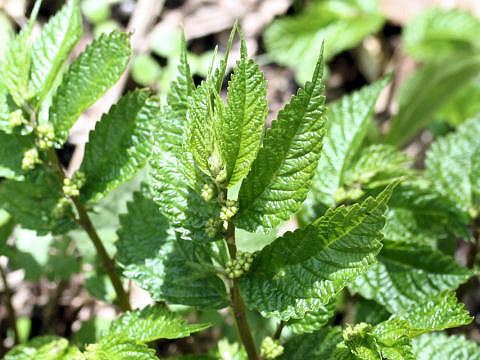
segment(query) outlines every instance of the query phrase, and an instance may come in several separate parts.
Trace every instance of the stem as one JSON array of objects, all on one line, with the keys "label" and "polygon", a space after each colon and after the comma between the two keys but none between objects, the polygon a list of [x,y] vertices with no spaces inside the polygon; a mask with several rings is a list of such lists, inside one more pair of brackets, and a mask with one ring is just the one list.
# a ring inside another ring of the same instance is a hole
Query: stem
[{"label": "stem", "polygon": [[7,281],[6,275],[4,271],[2,266],[0,266],[0,274],[4,287],[6,300],[6,304],[8,309],[10,323],[14,333],[14,343],[15,345],[19,344],[19,334],[17,326],[17,319],[15,310],[13,306],[12,297],[12,293]]},{"label": "stem", "polygon": [[[238,287],[238,281],[236,278],[232,280],[232,285],[230,289],[231,306],[233,311],[236,324],[240,337],[248,355],[249,360],[260,360],[254,340],[251,331],[247,316],[246,306]],[[229,221],[226,233],[225,235],[231,259],[234,259],[236,254],[235,235],[235,227],[232,221]]]},{"label": "stem", "polygon": [[[119,276],[115,271],[115,262],[108,254],[92,223],[85,206],[80,201],[77,196],[72,199],[79,215],[78,223],[86,232],[92,241],[96,249],[98,255],[101,260],[101,266],[109,277],[115,290],[120,307],[124,311],[128,311],[132,310],[128,296],[124,289]],[[47,153],[50,161],[51,169],[62,185],[65,176],[56,153],[54,149],[49,149]]]},{"label": "stem", "polygon": [[286,322],[282,320],[278,325],[276,330],[273,336],[274,341],[275,340],[279,340],[281,335],[282,331],[286,324]]}]

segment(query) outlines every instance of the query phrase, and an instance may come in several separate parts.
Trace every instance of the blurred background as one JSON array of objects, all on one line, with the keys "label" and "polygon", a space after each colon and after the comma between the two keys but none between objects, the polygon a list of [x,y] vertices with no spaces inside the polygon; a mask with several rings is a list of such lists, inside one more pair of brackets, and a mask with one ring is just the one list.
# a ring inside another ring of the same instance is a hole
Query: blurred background
[{"label": "blurred background", "polygon": [[[187,40],[188,54],[195,82],[199,83],[208,71],[216,44],[221,55],[225,49],[231,28],[237,18],[246,38],[249,55],[257,60],[268,81],[269,122],[275,118],[277,113],[304,82],[310,77],[323,40],[327,65],[327,101],[331,102],[392,72],[393,81],[383,92],[376,106],[376,118],[383,132],[388,132],[392,117],[396,115],[403,135],[393,141],[422,164],[425,150],[435,137],[446,133],[480,111],[480,64],[467,60],[480,52],[480,0],[129,0],[80,0],[84,21],[85,34],[75,50],[76,55],[100,33],[118,29],[130,32],[134,55],[127,72],[120,82],[82,116],[71,132],[69,144],[61,155],[63,164],[72,172],[80,165],[85,142],[95,123],[123,93],[136,87],[149,87],[162,98],[166,95],[177,65],[182,27]],[[10,261],[0,255],[0,266],[6,270],[6,277],[12,289],[12,301],[18,313],[21,340],[47,333],[55,333],[79,343],[91,342],[115,315],[113,290],[106,276],[95,265],[98,261],[90,241],[80,231],[58,239],[48,235],[41,238],[34,232],[18,228],[7,245]],[[125,213],[125,203],[142,179],[143,174],[115,191],[108,199],[95,205],[94,223],[113,254],[119,213]],[[0,59],[6,43],[26,21],[33,5],[31,0],[0,0]],[[206,350],[218,341],[220,330],[216,328],[165,346],[166,355]],[[0,307],[0,354],[13,345],[12,334],[8,332],[8,310],[2,301]],[[44,0],[40,12],[38,29],[63,6],[64,0]],[[150,303],[149,295],[132,285],[132,300],[134,308]],[[236,38],[230,58],[230,66],[237,60],[239,44]],[[195,314],[203,320],[219,321],[217,313]],[[371,138],[381,136],[372,129]]]}]

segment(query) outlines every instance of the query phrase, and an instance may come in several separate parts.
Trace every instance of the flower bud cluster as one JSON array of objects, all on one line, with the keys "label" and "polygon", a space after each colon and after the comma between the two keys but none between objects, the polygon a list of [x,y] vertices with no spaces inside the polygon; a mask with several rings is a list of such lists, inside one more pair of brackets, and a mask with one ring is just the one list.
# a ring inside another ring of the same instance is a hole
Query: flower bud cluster
[{"label": "flower bud cluster", "polygon": [[260,350],[263,357],[267,359],[273,359],[283,354],[284,350],[283,346],[282,346],[278,340],[275,340],[270,337],[266,337],[262,342]]},{"label": "flower bud cluster", "polygon": [[228,200],[225,205],[221,208],[219,216],[221,220],[226,221],[230,220],[233,216],[235,216],[238,211],[238,209],[237,202],[232,200]]},{"label": "flower bud cluster", "polygon": [[225,182],[227,178],[227,173],[225,169],[223,169],[219,171],[215,178],[216,183],[220,184]]},{"label": "flower bud cluster", "polygon": [[54,137],[55,139],[54,131],[53,127],[49,124],[45,124],[47,125],[39,125],[36,130],[37,130],[37,134],[38,138],[37,140],[39,148],[43,150],[46,150],[53,147],[54,143]]},{"label": "flower bud cluster", "polygon": [[245,252],[238,251],[235,259],[231,259],[227,261],[226,267],[225,271],[226,271],[228,277],[232,279],[237,278],[241,276],[245,273],[249,271],[254,258],[254,254]]},{"label": "flower bud cluster", "polygon": [[209,201],[214,197],[215,193],[215,189],[213,184],[205,184],[202,189],[201,194],[201,196],[204,200]]},{"label": "flower bud cluster", "polygon": [[23,125],[25,122],[26,124],[26,120],[23,116],[22,110],[18,109],[9,114],[9,122],[12,127],[15,127]]},{"label": "flower bud cluster", "polygon": [[209,218],[211,219],[208,219],[205,226],[205,230],[207,234],[210,238],[214,238],[218,235],[222,224],[220,223],[222,222],[217,219],[213,218]]},{"label": "flower bud cluster", "polygon": [[65,195],[72,197],[76,197],[80,195],[80,190],[84,184],[86,179],[86,177],[84,173],[80,171],[76,171],[78,172],[75,172],[72,178],[65,178],[63,184],[62,191],[63,191]]},{"label": "flower bud cluster", "polygon": [[22,161],[22,169],[25,170],[31,170],[35,168],[35,165],[41,163],[38,152],[36,148],[31,148],[25,152]]},{"label": "flower bud cluster", "polygon": [[53,217],[55,217],[57,219],[61,218],[65,215],[68,210],[70,206],[70,204],[69,200],[65,198],[61,198],[57,203],[53,209],[52,212]]}]

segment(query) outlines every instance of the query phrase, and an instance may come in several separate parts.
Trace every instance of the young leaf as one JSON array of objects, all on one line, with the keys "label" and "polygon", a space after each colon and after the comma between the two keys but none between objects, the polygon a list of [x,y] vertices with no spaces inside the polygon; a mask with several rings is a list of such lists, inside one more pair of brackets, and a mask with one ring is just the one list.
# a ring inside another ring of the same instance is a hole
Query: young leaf
[{"label": "young leaf", "polygon": [[41,3],[41,0],[36,1],[28,22],[13,41],[9,44],[9,48],[3,60],[1,68],[2,80],[8,89],[10,94],[18,106],[23,106],[25,101],[31,97],[29,86],[29,78],[31,62],[31,47],[33,26],[36,20]]},{"label": "young leaf", "polygon": [[35,102],[39,104],[50,90],[61,69],[67,60],[70,53],[82,35],[82,20],[78,4],[78,0],[69,0],[65,6],[53,17],[49,21],[44,27],[39,37],[33,45],[32,54],[31,84],[35,93]]},{"label": "young leaf", "polygon": [[309,312],[305,313],[304,317],[299,319],[291,319],[288,323],[288,328],[292,330],[296,334],[311,333],[315,331],[319,330],[324,327],[335,314],[337,306],[337,299],[333,298],[329,303],[324,306],[320,307],[318,311],[313,312]]},{"label": "young leaf", "polygon": [[155,351],[144,344],[139,343],[135,340],[122,335],[113,334],[102,338],[98,343],[87,346],[84,356],[85,360],[129,360],[133,359],[138,360],[159,360],[155,355]]},{"label": "young leaf", "polygon": [[252,59],[247,60],[247,51],[245,41],[242,36],[241,49],[241,58],[238,62],[229,82],[226,112],[225,117],[219,125],[221,134],[221,151],[226,162],[227,182],[229,188],[238,183],[249,171],[252,163],[256,157],[264,135],[265,119],[268,111],[266,95],[266,82],[262,73]]},{"label": "young leaf", "polygon": [[471,81],[480,71],[480,56],[477,54],[472,55],[448,57],[425,66],[412,76],[401,88],[399,98],[399,110],[397,116],[393,119],[385,141],[395,146],[402,146],[415,134],[431,122],[433,113],[439,109],[463,87]]},{"label": "young leaf", "polygon": [[56,234],[63,234],[76,227],[75,222],[66,215],[58,219],[53,216],[52,212],[60,198],[61,186],[51,173],[44,171],[39,171],[30,175],[27,181],[21,181],[5,180],[0,185],[0,206],[7,210],[15,220],[25,228],[29,229],[36,230],[39,235],[43,235],[49,232]]},{"label": "young leaf", "polygon": [[129,60],[131,50],[127,33],[113,32],[107,35],[103,34],[90,45],[85,50],[70,66],[65,75],[52,100],[52,105],[50,109],[50,117],[55,129],[57,145],[63,144],[68,136],[68,132],[80,115],[84,111],[97,100],[112,86],[116,83],[124,71]]},{"label": "young leaf", "polygon": [[383,214],[394,186],[390,186],[376,198],[369,198],[361,204],[356,204],[347,209],[343,206],[336,209],[331,209],[314,223],[306,228],[287,233],[264,248],[254,260],[251,271],[240,279],[240,289],[248,306],[257,308],[264,316],[275,316],[285,320],[302,318],[308,312],[314,312],[330,302],[334,296],[358,276],[366,272],[375,261],[375,256],[381,249],[382,230],[385,220]]},{"label": "young leaf", "polygon": [[430,150],[427,154],[426,163],[427,170],[434,186],[443,194],[458,204],[465,211],[474,211],[480,205],[476,202],[475,191],[475,185],[478,184],[478,157],[480,146],[480,115],[478,115],[462,125],[458,127],[456,132],[448,135],[435,141],[432,145]]},{"label": "young leaf", "polygon": [[86,174],[86,181],[81,191],[81,201],[88,201],[97,200],[105,196],[112,190],[131,178],[144,167],[151,153],[153,140],[152,135],[153,124],[157,119],[159,111],[159,106],[156,100],[149,97],[149,90],[136,90],[122,97],[117,104],[113,105],[108,114],[104,114],[101,121],[97,123],[95,130],[90,133],[89,141],[86,145],[84,158],[80,170]]},{"label": "young leaf", "polygon": [[480,42],[477,36],[473,35],[480,33],[480,20],[471,13],[460,9],[448,9],[432,8],[432,9],[422,12],[403,28],[403,37],[406,51],[417,60],[424,61],[435,61],[442,57],[475,52],[480,48]]},{"label": "young leaf", "polygon": [[428,247],[417,245],[413,248],[410,244],[399,242],[384,241],[384,246],[378,257],[378,262],[367,272],[356,279],[350,288],[359,293],[365,298],[372,299],[383,305],[392,313],[408,309],[426,298],[430,298],[445,290],[454,290],[461,284],[465,282],[473,275],[471,271],[458,265],[454,259]]},{"label": "young leaf", "polygon": [[300,89],[297,93],[278,115],[278,119],[274,121],[255,160],[252,165],[252,169],[243,182],[239,194],[239,213],[235,223],[238,227],[251,231],[265,231],[288,219],[298,210],[305,199],[310,188],[313,175],[317,166],[321,151],[324,132],[326,109],[325,105],[322,55],[320,55],[311,82],[307,82],[304,89]]},{"label": "young leaf", "polygon": [[335,206],[334,195],[344,182],[345,173],[349,167],[351,161],[360,147],[369,126],[377,99],[381,91],[389,81],[391,77],[387,77],[377,82],[361,89],[361,90],[343,98],[338,102],[329,107],[327,116],[328,120],[324,145],[318,166],[316,170],[313,182],[312,198],[323,203],[328,206]]},{"label": "young leaf", "polygon": [[220,279],[209,272],[200,272],[198,267],[192,267],[198,260],[197,256],[201,256],[202,250],[195,242],[177,239],[173,231],[169,228],[168,221],[160,212],[157,204],[140,193],[134,193],[134,200],[128,204],[128,214],[120,216],[121,228],[118,233],[119,239],[116,243],[118,251],[118,261],[124,270],[123,275],[135,280],[139,286],[150,292],[153,298],[158,301],[167,301],[171,303],[210,308],[220,308],[225,306],[225,286]]},{"label": "young leaf", "polygon": [[176,314],[169,311],[166,307],[152,306],[148,306],[141,310],[137,310],[125,313],[116,321],[112,322],[108,334],[124,335],[141,343],[148,343],[160,339],[175,339],[188,336],[192,333],[207,329],[211,324],[189,324],[183,320]]},{"label": "young leaf", "polygon": [[434,334],[425,334],[418,337],[413,340],[413,352],[417,360],[429,360],[433,359],[438,360],[468,360],[480,358],[480,345],[472,341],[468,340],[463,336],[454,335],[450,336],[440,333]]}]

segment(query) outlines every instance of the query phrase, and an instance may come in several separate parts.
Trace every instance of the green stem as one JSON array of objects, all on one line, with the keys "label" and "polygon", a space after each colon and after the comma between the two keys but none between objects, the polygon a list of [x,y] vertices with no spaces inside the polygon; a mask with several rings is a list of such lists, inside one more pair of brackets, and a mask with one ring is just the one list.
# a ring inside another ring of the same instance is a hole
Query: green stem
[{"label": "green stem", "polygon": [[7,281],[6,275],[4,271],[2,266],[0,266],[0,276],[2,280],[4,287],[7,309],[8,309],[10,325],[13,330],[14,334],[14,343],[15,345],[19,344],[19,334],[17,326],[17,319],[15,310],[13,306],[12,297],[12,293]]},{"label": "green stem", "polygon": [[[233,279],[230,289],[230,299],[236,325],[242,342],[248,355],[249,360],[260,360],[247,317],[247,312],[245,303],[240,293],[237,279]],[[229,221],[226,233],[226,239],[231,259],[234,259],[236,254],[235,233],[235,227],[232,221]]]},{"label": "green stem", "polygon": [[[119,276],[115,270],[115,262],[108,254],[92,223],[85,206],[76,196],[72,200],[77,210],[79,216],[78,223],[86,232],[95,246],[97,253],[101,261],[101,266],[109,277],[115,290],[120,307],[124,311],[130,311],[131,309],[130,301]],[[47,152],[50,162],[50,167],[54,174],[62,184],[66,176],[62,169],[57,155],[54,149],[49,149]]]}]

